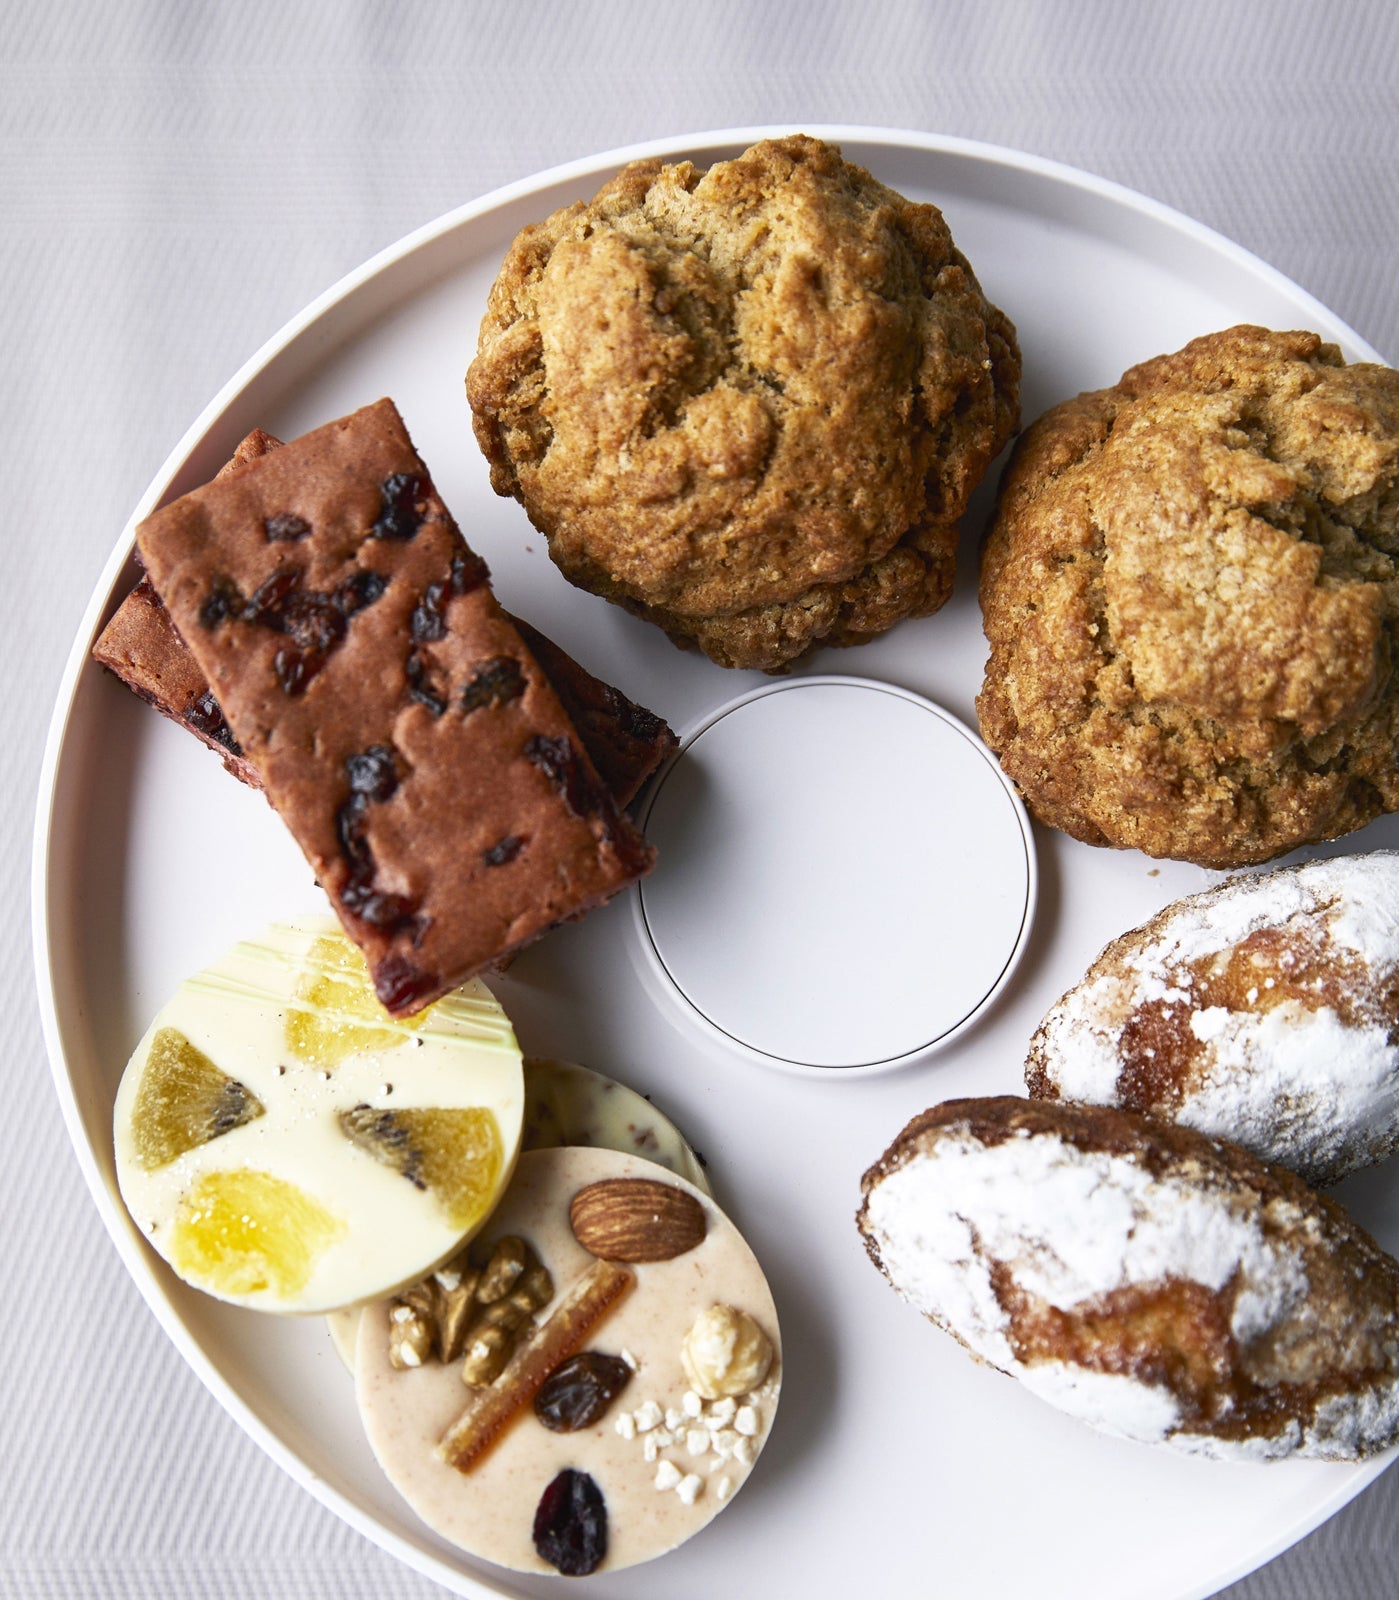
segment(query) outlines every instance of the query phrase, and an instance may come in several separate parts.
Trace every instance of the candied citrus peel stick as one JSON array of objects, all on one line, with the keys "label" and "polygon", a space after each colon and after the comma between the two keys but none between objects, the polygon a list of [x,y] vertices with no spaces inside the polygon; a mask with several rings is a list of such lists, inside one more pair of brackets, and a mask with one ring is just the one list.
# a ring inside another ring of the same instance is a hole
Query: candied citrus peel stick
[{"label": "candied citrus peel stick", "polygon": [[595,1327],[635,1284],[635,1274],[625,1265],[599,1260],[575,1281],[552,1314],[521,1341],[509,1363],[494,1383],[480,1391],[443,1437],[437,1450],[442,1459],[462,1473],[468,1472],[496,1441],[515,1414],[530,1404],[545,1381],[562,1362],[579,1351]]}]

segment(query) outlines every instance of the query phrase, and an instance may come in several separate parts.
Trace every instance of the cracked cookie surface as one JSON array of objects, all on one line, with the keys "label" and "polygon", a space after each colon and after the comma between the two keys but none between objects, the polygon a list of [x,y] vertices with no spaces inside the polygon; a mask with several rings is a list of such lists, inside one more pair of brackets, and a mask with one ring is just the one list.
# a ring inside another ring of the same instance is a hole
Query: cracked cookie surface
[{"label": "cracked cookie surface", "polygon": [[957,521],[987,466],[1007,441],[1018,419],[1019,357],[1011,322],[987,301],[936,207],[906,201],[823,142],[800,136],[763,143],[707,170],[652,160],[629,164],[589,202],[571,205],[518,235],[493,287],[467,383],[476,432],[498,493],[519,498],[569,580],[648,618],[725,665],[779,669],[819,643],[860,643],[906,616],[934,612],[951,594]]},{"label": "cracked cookie surface", "polygon": [[1337,837],[1399,807],[1399,683],[1392,670],[1399,619],[1399,372],[1373,364],[1349,365],[1315,334],[1238,326],[1132,368],[1116,387],[1081,395],[1054,408],[1026,431],[1007,470],[981,570],[981,605],[991,652],[978,709],[982,733],[1038,818],[1080,839],[1221,868],[1263,862],[1308,842]]}]

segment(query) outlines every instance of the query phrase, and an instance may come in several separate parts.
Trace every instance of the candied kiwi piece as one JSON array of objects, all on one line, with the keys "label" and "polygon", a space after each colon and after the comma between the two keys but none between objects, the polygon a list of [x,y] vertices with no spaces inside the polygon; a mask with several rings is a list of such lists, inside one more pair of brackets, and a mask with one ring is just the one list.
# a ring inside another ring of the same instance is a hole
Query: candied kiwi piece
[{"label": "candied kiwi piece", "polygon": [[453,1225],[466,1230],[481,1218],[497,1186],[505,1157],[495,1116],[486,1108],[416,1108],[392,1111],[363,1104],[337,1113],[341,1132],[358,1148],[399,1173],[418,1188],[432,1193]]},{"label": "candied kiwi piece", "polygon": [[[305,1006],[289,1012],[285,1026],[288,1047],[297,1059],[315,1067],[330,1068],[352,1055],[389,1049],[406,1042],[402,1024],[392,1027],[373,989],[362,953],[347,939],[332,932],[316,939],[306,959],[304,975],[297,988],[297,997]],[[413,1021],[415,1026],[426,1018],[426,1011]]]},{"label": "candied kiwi piece", "polygon": [[155,1170],[266,1113],[264,1105],[250,1089],[224,1072],[179,1030],[165,1026],[156,1032],[146,1057],[131,1117],[137,1163],[146,1171]]},{"label": "candied kiwi piece", "polygon": [[232,1168],[206,1173],[181,1200],[171,1234],[169,1260],[183,1278],[213,1293],[240,1297],[267,1290],[282,1298],[304,1290],[322,1253],[345,1234],[346,1224],[304,1189],[273,1174],[247,1168]]}]

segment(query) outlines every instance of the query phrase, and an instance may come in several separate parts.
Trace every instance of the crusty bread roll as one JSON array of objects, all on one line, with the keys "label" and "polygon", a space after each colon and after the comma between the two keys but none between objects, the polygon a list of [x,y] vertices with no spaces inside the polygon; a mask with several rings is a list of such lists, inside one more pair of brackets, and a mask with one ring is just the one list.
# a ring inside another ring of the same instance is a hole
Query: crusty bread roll
[{"label": "crusty bread roll", "polygon": [[1146,925],[1115,940],[1046,1017],[1032,1040],[1025,1076],[1032,1096],[1119,1106],[1232,1140],[1320,1185],[1329,1183],[1399,1148],[1399,854],[1386,852],[1338,858],[1236,879],[1168,906]]},{"label": "crusty bread roll", "polygon": [[1193,1131],[1110,1109],[1002,1097],[947,1102],[916,1117],[864,1177],[859,1223],[869,1254],[901,1295],[985,1362],[1017,1377],[1042,1398],[1106,1432],[1215,1457],[1268,1460],[1295,1455],[1348,1461],[1380,1451],[1399,1436],[1399,1266],[1330,1200],[1309,1189],[1293,1174]]}]

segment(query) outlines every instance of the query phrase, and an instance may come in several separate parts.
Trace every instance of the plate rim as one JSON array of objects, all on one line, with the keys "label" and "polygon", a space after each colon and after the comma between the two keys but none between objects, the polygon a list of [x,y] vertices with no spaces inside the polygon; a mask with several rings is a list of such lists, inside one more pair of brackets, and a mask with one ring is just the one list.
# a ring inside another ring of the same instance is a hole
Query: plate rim
[{"label": "plate rim", "polygon": [[[258,347],[217,390],[166,456],[125,523],[94,584],[60,677],[47,730],[37,786],[31,856],[31,948],[43,1040],[70,1145],[104,1226],[142,1297],[190,1369],[248,1437],[316,1500],[378,1547],[459,1595],[510,1595],[518,1593],[489,1576],[426,1553],[360,1507],[348,1493],[329,1485],[271,1431],[196,1344],[119,1215],[86,1137],[63,1050],[54,981],[49,875],[58,784],[80,678],[120,574],[131,558],[135,526],[162,502],[179,470],[245,389],[284,351],[332,310],[401,262],[475,220],[549,188],[609,173],[633,159],[713,157],[717,149],[802,133],[830,141],[952,157],[1020,173],[1097,198],[1182,235],[1297,303],[1329,336],[1347,342],[1358,360],[1390,365],[1376,349],[1308,290],[1250,250],[1207,224],[1126,185],[1058,160],[977,139],[888,126],[795,121],[665,135],[571,159],[500,185],[414,228],[335,280]],[[1325,1522],[1374,1481],[1396,1456],[1395,1451],[1348,1467],[1343,1481],[1284,1532],[1196,1587],[1178,1593],[1173,1600],[1203,1600],[1271,1561]]]}]

